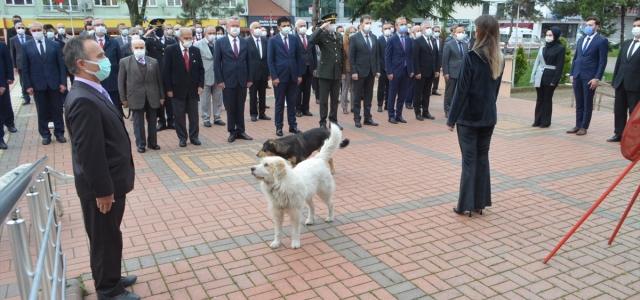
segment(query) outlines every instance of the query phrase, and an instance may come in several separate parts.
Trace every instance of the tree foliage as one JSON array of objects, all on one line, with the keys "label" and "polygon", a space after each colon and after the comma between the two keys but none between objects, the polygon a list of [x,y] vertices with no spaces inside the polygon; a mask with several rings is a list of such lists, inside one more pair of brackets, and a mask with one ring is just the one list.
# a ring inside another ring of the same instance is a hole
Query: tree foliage
[{"label": "tree foliage", "polygon": [[559,42],[566,48],[565,55],[565,61],[562,76],[560,82],[560,84],[566,83],[568,81],[567,76],[567,74],[569,74],[571,67],[572,59],[571,50],[568,43],[566,39],[562,37],[560,37]]},{"label": "tree foliage", "polygon": [[222,5],[228,5],[229,1],[213,0],[182,0],[182,12],[177,17],[179,25],[190,25],[203,20],[207,20],[211,17],[224,17],[234,15],[239,12],[239,7],[231,8]]},{"label": "tree foliage", "polygon": [[469,6],[480,5],[484,2],[481,0],[446,0],[436,1],[414,0],[343,0],[356,10],[350,20],[354,21],[362,15],[367,14],[371,15],[373,19],[381,19],[385,21],[394,20],[398,17],[403,16],[407,18],[428,18],[436,20],[441,20],[451,18],[451,14],[456,11],[452,8],[456,5]]},{"label": "tree foliage", "polygon": [[520,45],[518,48],[516,56],[515,65],[514,78],[514,82],[519,82],[520,79],[524,76],[527,71],[528,67],[528,62],[527,58],[525,54],[524,48]]},{"label": "tree foliage", "polygon": [[551,10],[558,15],[559,19],[569,16],[581,15],[584,20],[591,16],[596,16],[601,22],[600,29],[598,33],[610,38],[617,30],[616,26],[619,21],[621,28],[620,35],[620,39],[623,40],[624,25],[624,19],[627,8],[638,4],[638,2],[633,0],[568,0],[565,2],[552,2],[550,6]]},{"label": "tree foliage", "polygon": [[138,24],[142,25],[144,21],[144,17],[146,13],[146,9],[148,2],[147,0],[142,0],[140,8],[138,5],[138,0],[121,0],[121,2],[126,4],[129,12],[130,22],[131,22],[130,26],[134,26]]},{"label": "tree foliage", "polygon": [[510,19],[511,25],[504,48],[507,54],[508,43],[513,33],[513,26],[517,20],[518,17],[523,20],[530,21],[537,21],[542,18],[542,12],[536,8],[536,5],[546,5],[549,0],[539,0],[535,1],[521,0],[508,0],[504,5],[500,5],[495,18],[502,19]]}]

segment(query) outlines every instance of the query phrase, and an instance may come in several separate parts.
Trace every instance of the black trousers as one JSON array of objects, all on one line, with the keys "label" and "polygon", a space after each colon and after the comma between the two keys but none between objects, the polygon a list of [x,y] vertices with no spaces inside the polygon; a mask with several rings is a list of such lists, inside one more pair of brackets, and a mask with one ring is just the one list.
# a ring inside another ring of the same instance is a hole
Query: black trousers
[{"label": "black trousers", "polygon": [[[174,112],[174,108],[172,98],[166,96],[165,100],[164,105],[161,105],[157,112],[158,119],[158,123],[161,124],[171,123],[175,123]],[[166,112],[166,118],[165,115],[165,110]]]},{"label": "black trousers", "polygon": [[226,104],[227,118],[227,124],[228,130],[230,134],[237,134],[245,132],[244,116],[244,112],[246,97],[247,89],[238,85],[234,88],[225,88],[223,91],[223,99]]},{"label": "black trousers", "polygon": [[631,91],[627,91],[622,86],[615,90],[614,111],[614,134],[618,135],[622,135],[627,121],[627,116],[631,114],[640,100],[640,92]]},{"label": "black trousers", "polygon": [[274,86],[275,102],[275,113],[274,118],[276,128],[283,128],[284,118],[285,103],[286,101],[287,119],[288,125],[291,127],[297,128],[296,115],[296,101],[298,89],[297,80],[289,79],[286,83],[281,82],[276,86]]},{"label": "black trousers", "polygon": [[118,91],[108,91],[108,93],[112,101],[116,108],[121,114],[123,117],[124,115],[124,113],[121,101],[120,100],[120,96]]},{"label": "black trousers", "polygon": [[536,100],[534,125],[543,127],[547,127],[551,125],[552,111],[552,99],[556,86],[546,86],[541,84],[540,88],[536,88],[537,96]]},{"label": "black trousers", "polygon": [[[192,141],[199,138],[199,129],[198,98],[189,98],[188,95],[186,99],[171,98],[175,115],[175,123],[177,136],[180,141],[186,141],[188,137]],[[187,131],[186,121],[187,115],[189,124],[188,131],[188,136]]]},{"label": "black trousers", "polygon": [[302,80],[301,84],[297,86],[296,111],[303,112],[309,112],[309,105],[310,101],[312,80],[313,80],[312,70],[307,65],[306,71],[302,76]]},{"label": "black trousers", "polygon": [[0,97],[0,127],[4,126],[11,127],[15,127],[15,116],[11,102],[10,91],[8,87]]},{"label": "black trousers", "polygon": [[389,81],[387,77],[387,73],[383,70],[381,70],[380,75],[378,79],[377,100],[377,103],[378,107],[387,106],[386,102],[388,98],[389,92]]},{"label": "black trousers", "polygon": [[20,69],[18,69],[18,73],[20,78],[20,82],[22,90],[22,94],[25,100],[30,101],[30,95],[26,92],[26,88],[23,81],[22,70]]},{"label": "black trousers", "polygon": [[319,100],[319,87],[318,78],[316,77],[312,77],[311,84],[312,88],[314,92],[315,98],[318,103]]},{"label": "black trousers", "polygon": [[123,242],[120,227],[125,209],[126,196],[114,196],[115,203],[113,203],[110,211],[105,214],[101,213],[97,205],[96,198],[80,198],[85,227],[90,243],[90,264],[96,292],[107,297],[113,297],[123,293],[125,289],[121,282],[121,266]]},{"label": "black trousers", "polygon": [[[337,111],[338,105],[340,101],[339,97],[341,84],[342,80],[340,79],[335,80],[331,79],[318,78],[319,85],[320,101],[320,118],[319,125],[326,125],[326,121],[327,117],[331,123],[338,123],[337,116]],[[330,104],[329,101],[329,96],[330,98]]]},{"label": "black trousers", "polygon": [[449,79],[445,84],[444,106],[444,110],[446,115],[448,116],[452,101],[452,100],[457,82],[458,78],[449,78]]},{"label": "black trousers", "polygon": [[439,77],[435,77],[433,81],[433,85],[432,92],[433,93],[437,92],[439,84],[440,78],[442,76],[437,76]]},{"label": "black trousers", "polygon": [[49,116],[51,116],[54,124],[54,135],[58,136],[64,135],[65,131],[63,117],[63,104],[62,93],[58,90],[48,89],[43,91],[34,91],[34,99],[36,106],[38,117],[38,130],[42,138],[51,138],[51,133],[48,127]]},{"label": "black trousers", "polygon": [[373,89],[375,81],[375,76],[372,72],[368,76],[363,78],[359,77],[358,80],[353,81],[354,89],[354,97],[353,101],[354,107],[354,121],[358,123],[361,119],[361,103],[364,103],[364,121],[371,121],[372,119],[371,110],[373,94]]},{"label": "black trousers", "polygon": [[431,92],[431,89],[435,73],[434,75],[433,73],[429,76],[422,76],[421,79],[413,79],[414,84],[413,103],[414,111],[416,115],[425,115],[429,114],[429,108]]},{"label": "black trousers", "polygon": [[249,88],[250,106],[250,115],[255,116],[264,115],[266,107],[265,108],[266,102],[266,89],[268,84],[268,80],[259,80],[253,82],[251,87]]},{"label": "black trousers", "polygon": [[[157,121],[157,109],[152,109],[148,101],[149,100],[145,100],[145,104],[143,108],[139,110],[131,110],[131,117],[133,121],[133,126],[136,146],[139,148],[143,148],[147,146],[153,146],[157,145],[157,133],[156,129]],[[148,135],[145,135],[145,118],[146,116]]]},{"label": "black trousers", "polygon": [[476,209],[483,209],[487,206],[491,206],[491,192],[490,173],[489,158],[488,154],[492,135],[495,126],[479,127],[468,126],[457,124],[457,129],[458,139],[462,155],[462,169],[458,205],[458,211],[473,211]]}]

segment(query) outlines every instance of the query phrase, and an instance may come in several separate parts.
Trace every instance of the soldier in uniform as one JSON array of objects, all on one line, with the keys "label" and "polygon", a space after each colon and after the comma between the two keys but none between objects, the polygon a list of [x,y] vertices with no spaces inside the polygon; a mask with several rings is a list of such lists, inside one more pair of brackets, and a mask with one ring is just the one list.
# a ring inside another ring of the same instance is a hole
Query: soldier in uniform
[{"label": "soldier in uniform", "polygon": [[[316,75],[318,79],[318,83],[320,98],[320,127],[327,128],[326,124],[327,114],[331,123],[338,123],[337,116],[337,111],[339,100],[340,85],[345,76],[346,72],[344,59],[343,36],[336,32],[336,22],[337,14],[331,13],[322,17],[323,25],[317,28],[309,38],[309,43],[317,45],[321,53],[317,69]],[[328,113],[329,95],[330,97],[330,112]],[[342,126],[338,125],[342,129]]]},{"label": "soldier in uniform", "polygon": [[[164,70],[164,63],[165,47],[175,42],[175,40],[164,37],[164,19],[158,18],[150,21],[151,30],[144,34],[145,45],[148,55],[158,61],[161,70]],[[157,131],[161,131],[168,128],[171,129],[175,129],[175,123],[171,98],[167,97],[164,104],[159,107],[157,112],[158,120]],[[166,109],[166,119],[165,116],[165,107]]]}]

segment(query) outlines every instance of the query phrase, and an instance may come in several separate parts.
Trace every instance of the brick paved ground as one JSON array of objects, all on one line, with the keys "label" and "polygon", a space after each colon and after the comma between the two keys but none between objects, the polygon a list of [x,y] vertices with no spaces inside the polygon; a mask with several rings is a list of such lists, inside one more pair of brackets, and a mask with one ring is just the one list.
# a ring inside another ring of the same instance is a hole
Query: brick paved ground
[{"label": "brick paved ground", "polygon": [[[512,98],[499,98],[499,121],[494,134],[491,153],[493,204],[482,216],[458,216],[451,211],[456,202],[460,171],[460,153],[455,134],[446,130],[441,97],[433,97],[431,112],[437,120],[420,122],[407,113],[408,124],[390,125],[384,113],[372,113],[381,126],[356,129],[349,115],[339,114],[345,137],[352,140],[350,147],[338,151],[335,157],[337,190],[334,196],[336,220],[328,224],[320,219],[327,211],[320,204],[315,225],[303,227],[302,249],[291,250],[289,237],[283,239],[283,248],[269,249],[274,227],[256,181],[249,173],[249,166],[256,162],[255,154],[265,139],[275,137],[273,121],[247,122],[247,133],[256,139],[228,144],[225,127],[201,128],[202,145],[179,148],[174,130],[159,132],[160,151],[134,155],[137,174],[135,190],[130,194],[122,228],[125,242],[123,272],[140,276],[132,290],[147,299],[280,299],[484,299],[588,299],[637,298],[640,291],[640,214],[634,207],[613,245],[605,244],[636,186],[638,171],[633,171],[546,266],[541,261],[627,164],[619,153],[618,145],[604,142],[612,134],[613,116],[610,111],[595,112],[591,128],[587,136],[579,137],[563,133],[574,124],[574,109],[556,104],[551,129],[531,128],[534,102]],[[50,157],[49,165],[63,172],[72,173],[69,144],[42,146],[36,128],[35,105],[20,107],[16,121],[19,132],[8,137],[9,150],[0,153],[0,174],[46,154]],[[68,278],[82,276],[90,294],[87,299],[96,299],[88,261],[88,244],[73,183],[58,181],[55,188],[62,194],[65,208],[63,246],[68,258]],[[18,299],[6,229],[0,236],[0,298]],[[318,105],[311,104],[314,117],[299,118],[299,128],[305,130],[317,126]],[[268,98],[268,114],[273,116],[273,98]],[[15,103],[20,94],[13,91]],[[19,204],[26,211],[26,202]]]}]

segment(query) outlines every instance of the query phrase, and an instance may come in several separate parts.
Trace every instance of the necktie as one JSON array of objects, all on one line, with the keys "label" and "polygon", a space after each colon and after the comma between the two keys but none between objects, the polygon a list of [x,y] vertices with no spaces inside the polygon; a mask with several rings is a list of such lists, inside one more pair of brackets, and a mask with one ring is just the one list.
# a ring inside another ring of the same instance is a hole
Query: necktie
[{"label": "necktie", "polygon": [[634,40],[631,45],[627,56],[627,60],[629,60],[633,54],[634,53],[634,49],[638,40]]},{"label": "necktie", "polygon": [[188,53],[187,55],[187,50],[186,47],[183,51],[183,56],[185,64],[186,70],[188,73],[190,68]]},{"label": "necktie", "polygon": [[306,52],[307,49],[307,44],[305,35],[302,35],[303,43],[303,45]]},{"label": "necktie", "polygon": [[370,42],[369,39],[368,35],[365,35],[365,40],[370,51],[371,51],[372,47]]},{"label": "necktie", "polygon": [[460,42],[458,42],[458,45],[461,56],[463,56],[463,54],[462,43]]},{"label": "necktie", "polygon": [[403,50],[405,50],[406,52],[405,45],[404,36],[400,36],[400,37],[402,44]]},{"label": "necktie", "polygon": [[584,53],[587,48],[588,45],[590,40],[590,38],[589,36],[586,40],[586,41],[583,46],[582,52]]},{"label": "necktie", "polygon": [[144,62],[143,58],[139,58],[138,61],[140,64],[145,65],[145,60]]},{"label": "necktie", "polygon": [[258,49],[260,56],[261,60],[262,58],[262,52],[260,48],[260,44],[259,41],[261,40],[257,39],[256,40],[256,48]]},{"label": "necktie", "polygon": [[233,41],[234,45],[234,54],[237,59],[239,55],[239,53],[237,45],[237,41],[234,37]]},{"label": "necktie", "polygon": [[110,101],[113,103],[111,104],[114,104],[113,101],[106,90],[105,89],[101,89],[101,92],[103,95],[104,96]]},{"label": "necktie", "polygon": [[101,39],[99,39],[99,43],[102,49],[104,47],[103,40]]},{"label": "necktie", "polygon": [[285,36],[284,39],[284,43],[285,49],[288,55],[289,51],[289,47],[287,41],[287,36]]},{"label": "necktie", "polygon": [[45,57],[45,52],[44,47],[42,41],[38,41],[40,50],[41,57],[44,61]]},{"label": "necktie", "polygon": [[21,44],[24,44],[24,35],[20,37]]}]

